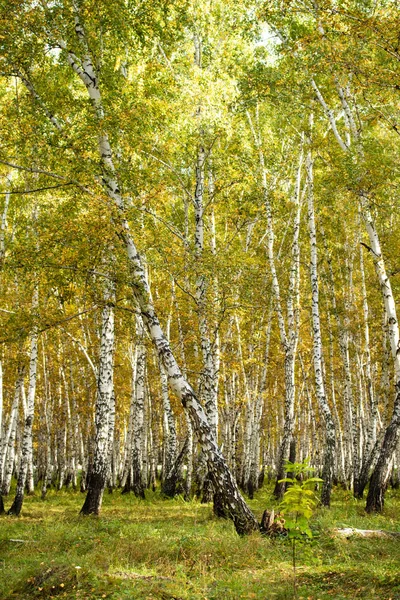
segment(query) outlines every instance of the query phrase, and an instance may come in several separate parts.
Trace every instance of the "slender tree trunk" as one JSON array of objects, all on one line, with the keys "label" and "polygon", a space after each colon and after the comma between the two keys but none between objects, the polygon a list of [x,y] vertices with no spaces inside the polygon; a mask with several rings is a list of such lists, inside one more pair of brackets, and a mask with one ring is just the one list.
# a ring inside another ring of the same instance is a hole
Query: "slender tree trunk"
[{"label": "slender tree trunk", "polygon": [[[7,514],[18,516],[22,508],[24,497],[25,484],[28,472],[32,446],[32,428],[33,424],[37,373],[38,345],[38,337],[37,328],[35,324],[31,339],[29,370],[29,384],[26,407],[24,429],[22,443],[22,448],[21,461],[19,469],[16,493],[13,503]],[[38,289],[35,287],[32,304],[33,311],[36,312],[38,307]]]},{"label": "slender tree trunk", "polygon": [[99,122],[99,152],[103,170],[102,180],[105,192],[117,209],[114,222],[119,236],[125,246],[130,266],[130,284],[136,304],[141,312],[144,323],[167,372],[171,387],[189,413],[194,430],[206,455],[214,487],[221,493],[222,501],[238,532],[244,534],[259,528],[256,519],[244,501],[220,451],[205,414],[193,390],[182,375],[170,345],[163,332],[152,302],[143,264],[132,235],[127,218],[125,204],[120,192],[117,176],[113,161],[113,155],[108,136],[102,123],[104,116],[101,93],[98,83],[99,79],[89,52],[84,31],[80,23],[79,14],[76,14],[75,31],[85,50],[81,67],[77,58],[62,40],[58,42],[66,50],[68,63],[84,84],[91,99]]},{"label": "slender tree trunk", "polygon": [[[285,490],[285,483],[279,483],[286,475],[284,465],[289,456],[289,449],[294,430],[295,384],[295,366],[299,334],[300,272],[300,253],[299,238],[302,201],[300,197],[301,187],[301,174],[303,162],[303,151],[300,152],[294,190],[295,215],[293,222],[293,233],[289,281],[289,288],[287,296],[287,313],[286,320],[281,302],[280,287],[276,265],[274,246],[275,235],[274,231],[273,216],[267,179],[267,174],[260,130],[256,131],[249,112],[247,115],[249,124],[259,156],[262,189],[267,217],[267,238],[268,256],[272,280],[272,286],[275,299],[281,343],[285,353],[284,369],[285,373],[285,407],[284,430],[277,461],[277,477],[274,492],[275,498],[281,498]],[[256,116],[258,122],[258,106]]]},{"label": "slender tree trunk", "polygon": [[370,248],[384,301],[385,311],[388,319],[389,339],[394,366],[395,378],[395,398],[392,416],[384,436],[382,446],[376,466],[371,477],[366,507],[367,512],[382,512],[384,503],[384,497],[390,474],[390,465],[400,437],[400,337],[396,311],[396,307],[389,277],[387,275],[378,237],[369,207],[367,198],[364,194],[360,194],[363,219],[369,236]]},{"label": "slender tree trunk", "polygon": [[[379,457],[371,478],[366,507],[367,512],[379,512],[383,509],[384,499],[393,454],[400,436],[400,339],[395,300],[392,290],[390,279],[386,271],[384,259],[382,254],[380,241],[371,210],[369,194],[359,185],[355,191],[358,197],[361,215],[368,235],[369,243],[367,247],[371,254],[380,286],[388,324],[388,331],[395,376],[395,398],[392,416],[385,433]],[[364,161],[361,137],[359,131],[355,126],[352,111],[346,99],[346,94],[336,81],[337,88],[342,106],[347,115],[347,119],[351,127],[351,133],[356,144],[356,153],[351,157],[353,161],[359,161],[358,168],[362,167]],[[312,79],[312,86],[316,93],[317,98],[327,116],[339,145],[347,155],[351,148],[342,139],[338,131],[333,113],[328,107],[320,91]]]},{"label": "slender tree trunk", "polygon": [[330,506],[330,500],[333,481],[335,452],[336,446],[336,435],[335,426],[326,396],[323,375],[323,368],[322,345],[319,304],[318,258],[317,255],[317,243],[314,210],[313,187],[313,163],[311,154],[311,150],[308,150],[306,162],[308,186],[308,219],[311,251],[310,268],[312,299],[313,352],[314,371],[315,377],[316,393],[320,408],[324,418],[325,424],[325,451],[323,472],[322,477],[324,481],[321,498],[321,502],[326,506]]},{"label": "slender tree trunk", "polygon": [[145,434],[144,430],[145,414],[145,382],[146,360],[146,348],[144,342],[144,331],[142,318],[139,315],[136,320],[136,346],[135,357],[136,361],[134,386],[133,393],[135,395],[134,406],[132,449],[132,474],[131,489],[137,497],[145,498],[145,479],[143,471],[143,439]]},{"label": "slender tree trunk", "polygon": [[168,389],[168,378],[162,363],[160,367],[163,406],[165,417],[165,434],[164,438],[165,450],[164,474],[162,486],[162,492],[169,497],[173,497],[176,493],[177,485],[178,481],[175,476],[179,472],[173,468],[177,457],[177,440],[175,423],[175,419],[171,407]]},{"label": "slender tree trunk", "polygon": [[100,353],[98,373],[95,415],[95,438],[93,462],[88,479],[87,494],[80,513],[86,515],[93,514],[99,514],[108,473],[109,448],[108,439],[110,415],[110,409],[114,391],[113,386],[113,361],[114,339],[114,290],[109,289],[105,293],[102,314],[102,323],[100,345]]}]

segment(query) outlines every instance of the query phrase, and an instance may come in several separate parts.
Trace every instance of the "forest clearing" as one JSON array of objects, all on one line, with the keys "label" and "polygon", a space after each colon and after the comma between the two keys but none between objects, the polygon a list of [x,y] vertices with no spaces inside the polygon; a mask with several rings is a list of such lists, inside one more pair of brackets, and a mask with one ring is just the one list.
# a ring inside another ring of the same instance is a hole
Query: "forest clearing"
[{"label": "forest clearing", "polygon": [[400,67],[399,6],[395,0],[29,0],[0,0],[0,550],[0,577],[4,598],[320,598],[400,598],[399,575],[400,397],[400,334],[398,318],[400,291]]}]

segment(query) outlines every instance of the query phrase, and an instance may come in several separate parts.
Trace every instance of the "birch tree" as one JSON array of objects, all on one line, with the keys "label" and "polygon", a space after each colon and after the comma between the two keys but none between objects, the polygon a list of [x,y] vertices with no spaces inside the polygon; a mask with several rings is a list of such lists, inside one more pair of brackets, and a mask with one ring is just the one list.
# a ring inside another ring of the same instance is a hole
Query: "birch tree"
[{"label": "birch tree", "polygon": [[[220,493],[224,509],[233,521],[238,532],[245,533],[258,528],[257,521],[245,503],[219,449],[205,414],[192,389],[183,377],[171,348],[163,332],[151,298],[143,264],[131,231],[127,216],[126,203],[121,193],[109,135],[106,130],[104,119],[105,113],[102,94],[99,84],[99,73],[91,54],[80,15],[79,6],[74,4],[74,24],[77,41],[81,52],[81,58],[72,50],[65,40],[51,34],[50,43],[54,46],[60,48],[69,66],[85,87],[92,104],[97,125],[99,158],[102,166],[102,175],[101,179],[104,191],[114,209],[113,222],[119,238],[125,247],[130,267],[130,286],[136,306],[140,312],[145,326],[169,377],[170,385],[188,411],[193,425],[206,457],[214,488]],[[47,6],[45,13],[49,17],[50,10]],[[100,494],[96,492],[97,499]]]}]

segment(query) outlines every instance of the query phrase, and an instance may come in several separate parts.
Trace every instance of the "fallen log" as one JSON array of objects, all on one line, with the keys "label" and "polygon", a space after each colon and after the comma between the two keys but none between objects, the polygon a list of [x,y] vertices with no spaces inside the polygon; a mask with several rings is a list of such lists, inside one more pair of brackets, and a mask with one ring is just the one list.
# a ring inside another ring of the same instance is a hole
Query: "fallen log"
[{"label": "fallen log", "polygon": [[383,530],[366,530],[348,527],[349,528],[338,528],[333,530],[339,536],[348,538],[352,536],[355,536],[367,538],[378,537],[385,538],[396,537],[400,537],[400,532],[391,532]]}]

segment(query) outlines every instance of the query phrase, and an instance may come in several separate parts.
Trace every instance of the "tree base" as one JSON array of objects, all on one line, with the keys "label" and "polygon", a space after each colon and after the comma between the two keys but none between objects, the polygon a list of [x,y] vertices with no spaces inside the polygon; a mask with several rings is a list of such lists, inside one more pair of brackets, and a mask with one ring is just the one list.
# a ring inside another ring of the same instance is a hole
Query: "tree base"
[{"label": "tree base", "polygon": [[20,513],[22,508],[23,503],[24,495],[23,493],[17,492],[12,505],[8,512],[7,513],[8,515],[19,516]]},{"label": "tree base", "polygon": [[87,495],[86,496],[85,501],[79,514],[88,515],[93,514],[97,515],[99,514],[102,502],[103,494],[105,487],[105,477],[98,473],[96,474],[92,472],[89,482]]},{"label": "tree base", "polygon": [[209,503],[213,501],[213,495],[214,497],[212,482],[211,482],[209,474],[208,473],[203,482],[202,495],[201,503],[204,504]]}]

